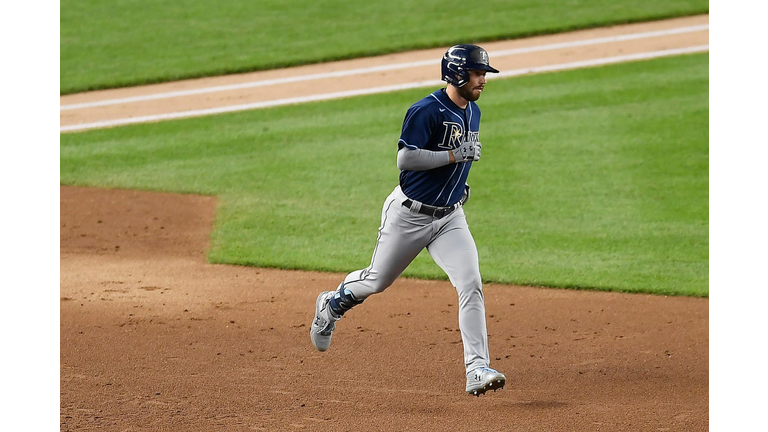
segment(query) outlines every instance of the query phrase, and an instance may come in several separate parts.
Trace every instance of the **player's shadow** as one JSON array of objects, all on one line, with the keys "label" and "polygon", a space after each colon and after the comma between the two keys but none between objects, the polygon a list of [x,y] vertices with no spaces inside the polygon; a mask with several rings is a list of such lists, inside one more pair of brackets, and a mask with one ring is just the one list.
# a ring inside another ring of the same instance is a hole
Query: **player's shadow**
[{"label": "player's shadow", "polygon": [[526,408],[539,409],[554,409],[563,407],[569,404],[564,402],[554,401],[548,401],[534,400],[532,401],[525,401],[517,402],[513,403],[513,405]]}]

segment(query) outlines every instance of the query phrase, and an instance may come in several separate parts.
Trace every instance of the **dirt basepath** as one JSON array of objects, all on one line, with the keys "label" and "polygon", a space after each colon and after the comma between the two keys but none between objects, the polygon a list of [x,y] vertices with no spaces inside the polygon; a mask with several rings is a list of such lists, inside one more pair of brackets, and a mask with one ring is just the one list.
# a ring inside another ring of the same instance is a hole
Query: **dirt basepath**
[{"label": "dirt basepath", "polygon": [[455,290],[447,282],[400,279],[384,294],[369,299],[340,322],[330,351],[322,354],[313,349],[308,334],[316,293],[335,287],[344,275],[272,270],[206,264],[204,257],[216,199],[205,197],[61,187],[61,430],[158,431],[247,431],[260,430],[421,431],[481,429],[519,431],[704,431],[708,430],[708,300],[490,285],[485,286],[492,365],[508,375],[506,389],[477,399],[463,394],[464,379]]},{"label": "dirt basepath", "polygon": [[216,203],[216,198],[113,190],[61,187],[61,376],[61,431],[280,431],[303,430],[378,431],[497,430],[520,431],[708,431],[709,300],[489,285],[485,286],[492,365],[508,375],[507,388],[480,398],[466,397],[455,291],[447,282],[400,279],[383,295],[373,297],[340,321],[331,350],[322,354],[313,349],[308,334],[316,293],[335,287],[344,275],[262,269],[206,264],[205,256]]},{"label": "dirt basepath", "polygon": [[[439,84],[439,61],[445,48],[404,53],[298,67],[129,88],[99,91],[64,96],[60,97],[60,123],[62,127],[94,127],[93,123],[123,121],[153,121],[169,115],[193,116],[241,106],[260,106],[257,104],[296,103],[296,98],[319,97],[324,95],[366,91],[366,89],[435,81]],[[702,15],[661,21],[618,26],[524,39],[483,43],[483,47],[489,51],[492,65],[504,73],[514,72],[521,73],[538,68],[623,56],[709,45],[708,15]],[[340,77],[338,73],[354,73]]]}]

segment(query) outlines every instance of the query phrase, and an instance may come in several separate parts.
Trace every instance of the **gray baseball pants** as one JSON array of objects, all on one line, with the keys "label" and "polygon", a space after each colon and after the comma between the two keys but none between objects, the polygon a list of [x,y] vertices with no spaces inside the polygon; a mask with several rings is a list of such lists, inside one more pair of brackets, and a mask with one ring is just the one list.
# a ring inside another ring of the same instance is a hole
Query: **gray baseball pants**
[{"label": "gray baseball pants", "polygon": [[384,202],[377,243],[369,267],[352,272],[345,278],[344,287],[360,302],[371,295],[382,292],[394,282],[425,247],[433,259],[445,272],[458,293],[458,320],[464,348],[465,370],[470,371],[478,367],[488,367],[490,363],[483,290],[476,245],[468,227],[463,207],[440,219],[415,212],[402,205],[407,198],[398,185]]}]

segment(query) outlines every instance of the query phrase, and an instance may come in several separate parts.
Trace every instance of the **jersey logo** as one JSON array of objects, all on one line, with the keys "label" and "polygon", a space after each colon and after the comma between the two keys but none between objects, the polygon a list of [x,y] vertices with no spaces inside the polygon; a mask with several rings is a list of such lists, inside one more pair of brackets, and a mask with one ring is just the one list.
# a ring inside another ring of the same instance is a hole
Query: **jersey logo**
[{"label": "jersey logo", "polygon": [[453,149],[459,147],[463,143],[463,139],[464,132],[461,124],[453,122],[443,122],[445,129],[444,135],[442,143],[438,144],[438,147],[449,149]]},{"label": "jersey logo", "polygon": [[443,108],[439,108],[439,112],[443,112],[446,110]]}]

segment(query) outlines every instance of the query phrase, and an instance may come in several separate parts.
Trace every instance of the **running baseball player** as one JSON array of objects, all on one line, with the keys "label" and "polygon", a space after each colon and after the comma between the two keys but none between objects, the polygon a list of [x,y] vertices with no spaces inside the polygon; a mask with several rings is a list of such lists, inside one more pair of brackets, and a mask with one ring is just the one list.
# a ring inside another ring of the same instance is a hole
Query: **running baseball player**
[{"label": "running baseball player", "polygon": [[488,53],[479,46],[462,44],[448,48],[441,61],[442,79],[449,84],[415,103],[406,112],[398,145],[397,165],[400,170],[399,184],[384,202],[377,243],[369,267],[349,273],[336,290],[323,292],[317,296],[315,314],[310,331],[311,340],[317,350],[326,351],[329,347],[336,322],[348,311],[372,295],[383,291],[393,283],[424,248],[446,273],[458,293],[459,314],[458,318],[463,343],[466,372],[466,393],[478,396],[488,391],[502,389],[506,382],[505,375],[489,367],[490,363],[483,290],[476,245],[468,227],[463,207],[469,198],[469,187],[466,182],[472,164],[480,159],[482,146],[479,140],[480,110],[476,103],[484,88],[487,72],[499,73],[489,65]]}]

